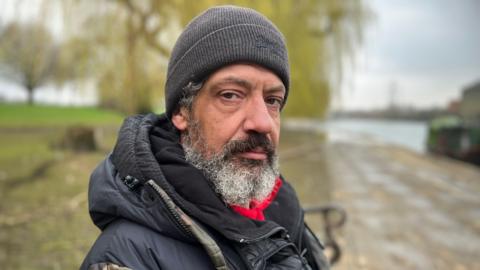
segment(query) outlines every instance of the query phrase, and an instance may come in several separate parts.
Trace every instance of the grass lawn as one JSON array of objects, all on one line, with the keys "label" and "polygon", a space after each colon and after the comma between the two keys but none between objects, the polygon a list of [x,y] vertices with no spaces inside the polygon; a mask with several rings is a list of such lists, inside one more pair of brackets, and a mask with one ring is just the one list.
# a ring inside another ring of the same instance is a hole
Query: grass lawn
[{"label": "grass lawn", "polygon": [[12,104],[0,104],[0,128],[4,128],[13,127],[17,128],[26,127],[53,127],[78,124],[100,125],[105,124],[120,124],[123,118],[123,116],[115,112],[107,111],[92,107],[70,107],[48,106],[36,105]]}]

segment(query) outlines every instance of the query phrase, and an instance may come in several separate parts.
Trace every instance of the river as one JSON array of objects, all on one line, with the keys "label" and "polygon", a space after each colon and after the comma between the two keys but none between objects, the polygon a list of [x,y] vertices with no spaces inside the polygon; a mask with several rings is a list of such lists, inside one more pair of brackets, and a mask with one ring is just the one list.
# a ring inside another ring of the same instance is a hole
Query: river
[{"label": "river", "polygon": [[426,150],[426,139],[428,127],[426,122],[403,120],[384,120],[362,119],[341,119],[329,120],[324,122],[309,120],[290,119],[286,121],[285,126],[289,128],[312,129],[327,132],[329,141],[335,142],[342,141],[346,141],[352,143],[364,144],[373,142],[377,143],[396,144],[410,149],[419,153],[424,153]]}]

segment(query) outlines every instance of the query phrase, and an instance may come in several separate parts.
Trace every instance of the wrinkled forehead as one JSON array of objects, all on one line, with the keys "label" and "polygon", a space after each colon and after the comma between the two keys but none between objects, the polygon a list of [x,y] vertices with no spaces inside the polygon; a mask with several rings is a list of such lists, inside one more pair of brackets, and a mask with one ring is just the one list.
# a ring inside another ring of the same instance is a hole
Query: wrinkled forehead
[{"label": "wrinkled forehead", "polygon": [[273,71],[258,64],[246,62],[240,62],[229,65],[227,65],[217,70],[211,74],[201,82],[202,86],[207,85],[211,88],[220,88],[232,85],[238,86],[248,90],[252,90],[260,84],[263,88],[264,92],[269,93],[276,92],[285,95],[287,90],[281,78]]}]

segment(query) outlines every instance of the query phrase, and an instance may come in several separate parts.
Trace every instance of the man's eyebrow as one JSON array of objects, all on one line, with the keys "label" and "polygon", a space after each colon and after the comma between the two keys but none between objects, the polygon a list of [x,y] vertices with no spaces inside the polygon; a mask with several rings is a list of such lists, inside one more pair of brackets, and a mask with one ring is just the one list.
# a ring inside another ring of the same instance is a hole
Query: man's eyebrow
[{"label": "man's eyebrow", "polygon": [[233,76],[229,76],[214,84],[213,87],[218,87],[224,84],[232,83],[244,87],[248,89],[252,89],[253,87],[253,86],[249,81]]},{"label": "man's eyebrow", "polygon": [[[213,87],[217,87],[222,85],[224,84],[233,83],[239,85],[248,89],[252,89],[253,85],[248,81],[234,76],[228,76],[215,84]],[[267,89],[266,92],[281,92],[286,93],[286,90],[283,84],[281,84]]]},{"label": "man's eyebrow", "polygon": [[267,93],[273,93],[282,92],[284,95],[286,92],[286,90],[284,85],[282,84],[278,85],[277,85],[269,88],[264,91]]}]

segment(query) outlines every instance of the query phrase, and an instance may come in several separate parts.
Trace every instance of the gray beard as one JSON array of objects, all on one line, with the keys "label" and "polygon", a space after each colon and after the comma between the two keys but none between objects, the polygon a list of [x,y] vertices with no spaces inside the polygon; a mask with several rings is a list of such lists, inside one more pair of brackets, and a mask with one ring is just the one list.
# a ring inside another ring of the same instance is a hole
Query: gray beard
[{"label": "gray beard", "polygon": [[228,143],[225,145],[220,153],[211,154],[207,157],[209,147],[206,145],[205,141],[199,134],[199,125],[190,125],[190,132],[182,136],[182,145],[184,149],[186,160],[202,172],[213,185],[215,190],[221,197],[226,204],[240,206],[248,208],[252,200],[261,201],[265,200],[271,193],[274,187],[276,179],[279,174],[278,158],[275,153],[265,161],[252,160],[236,158],[228,152]]}]

